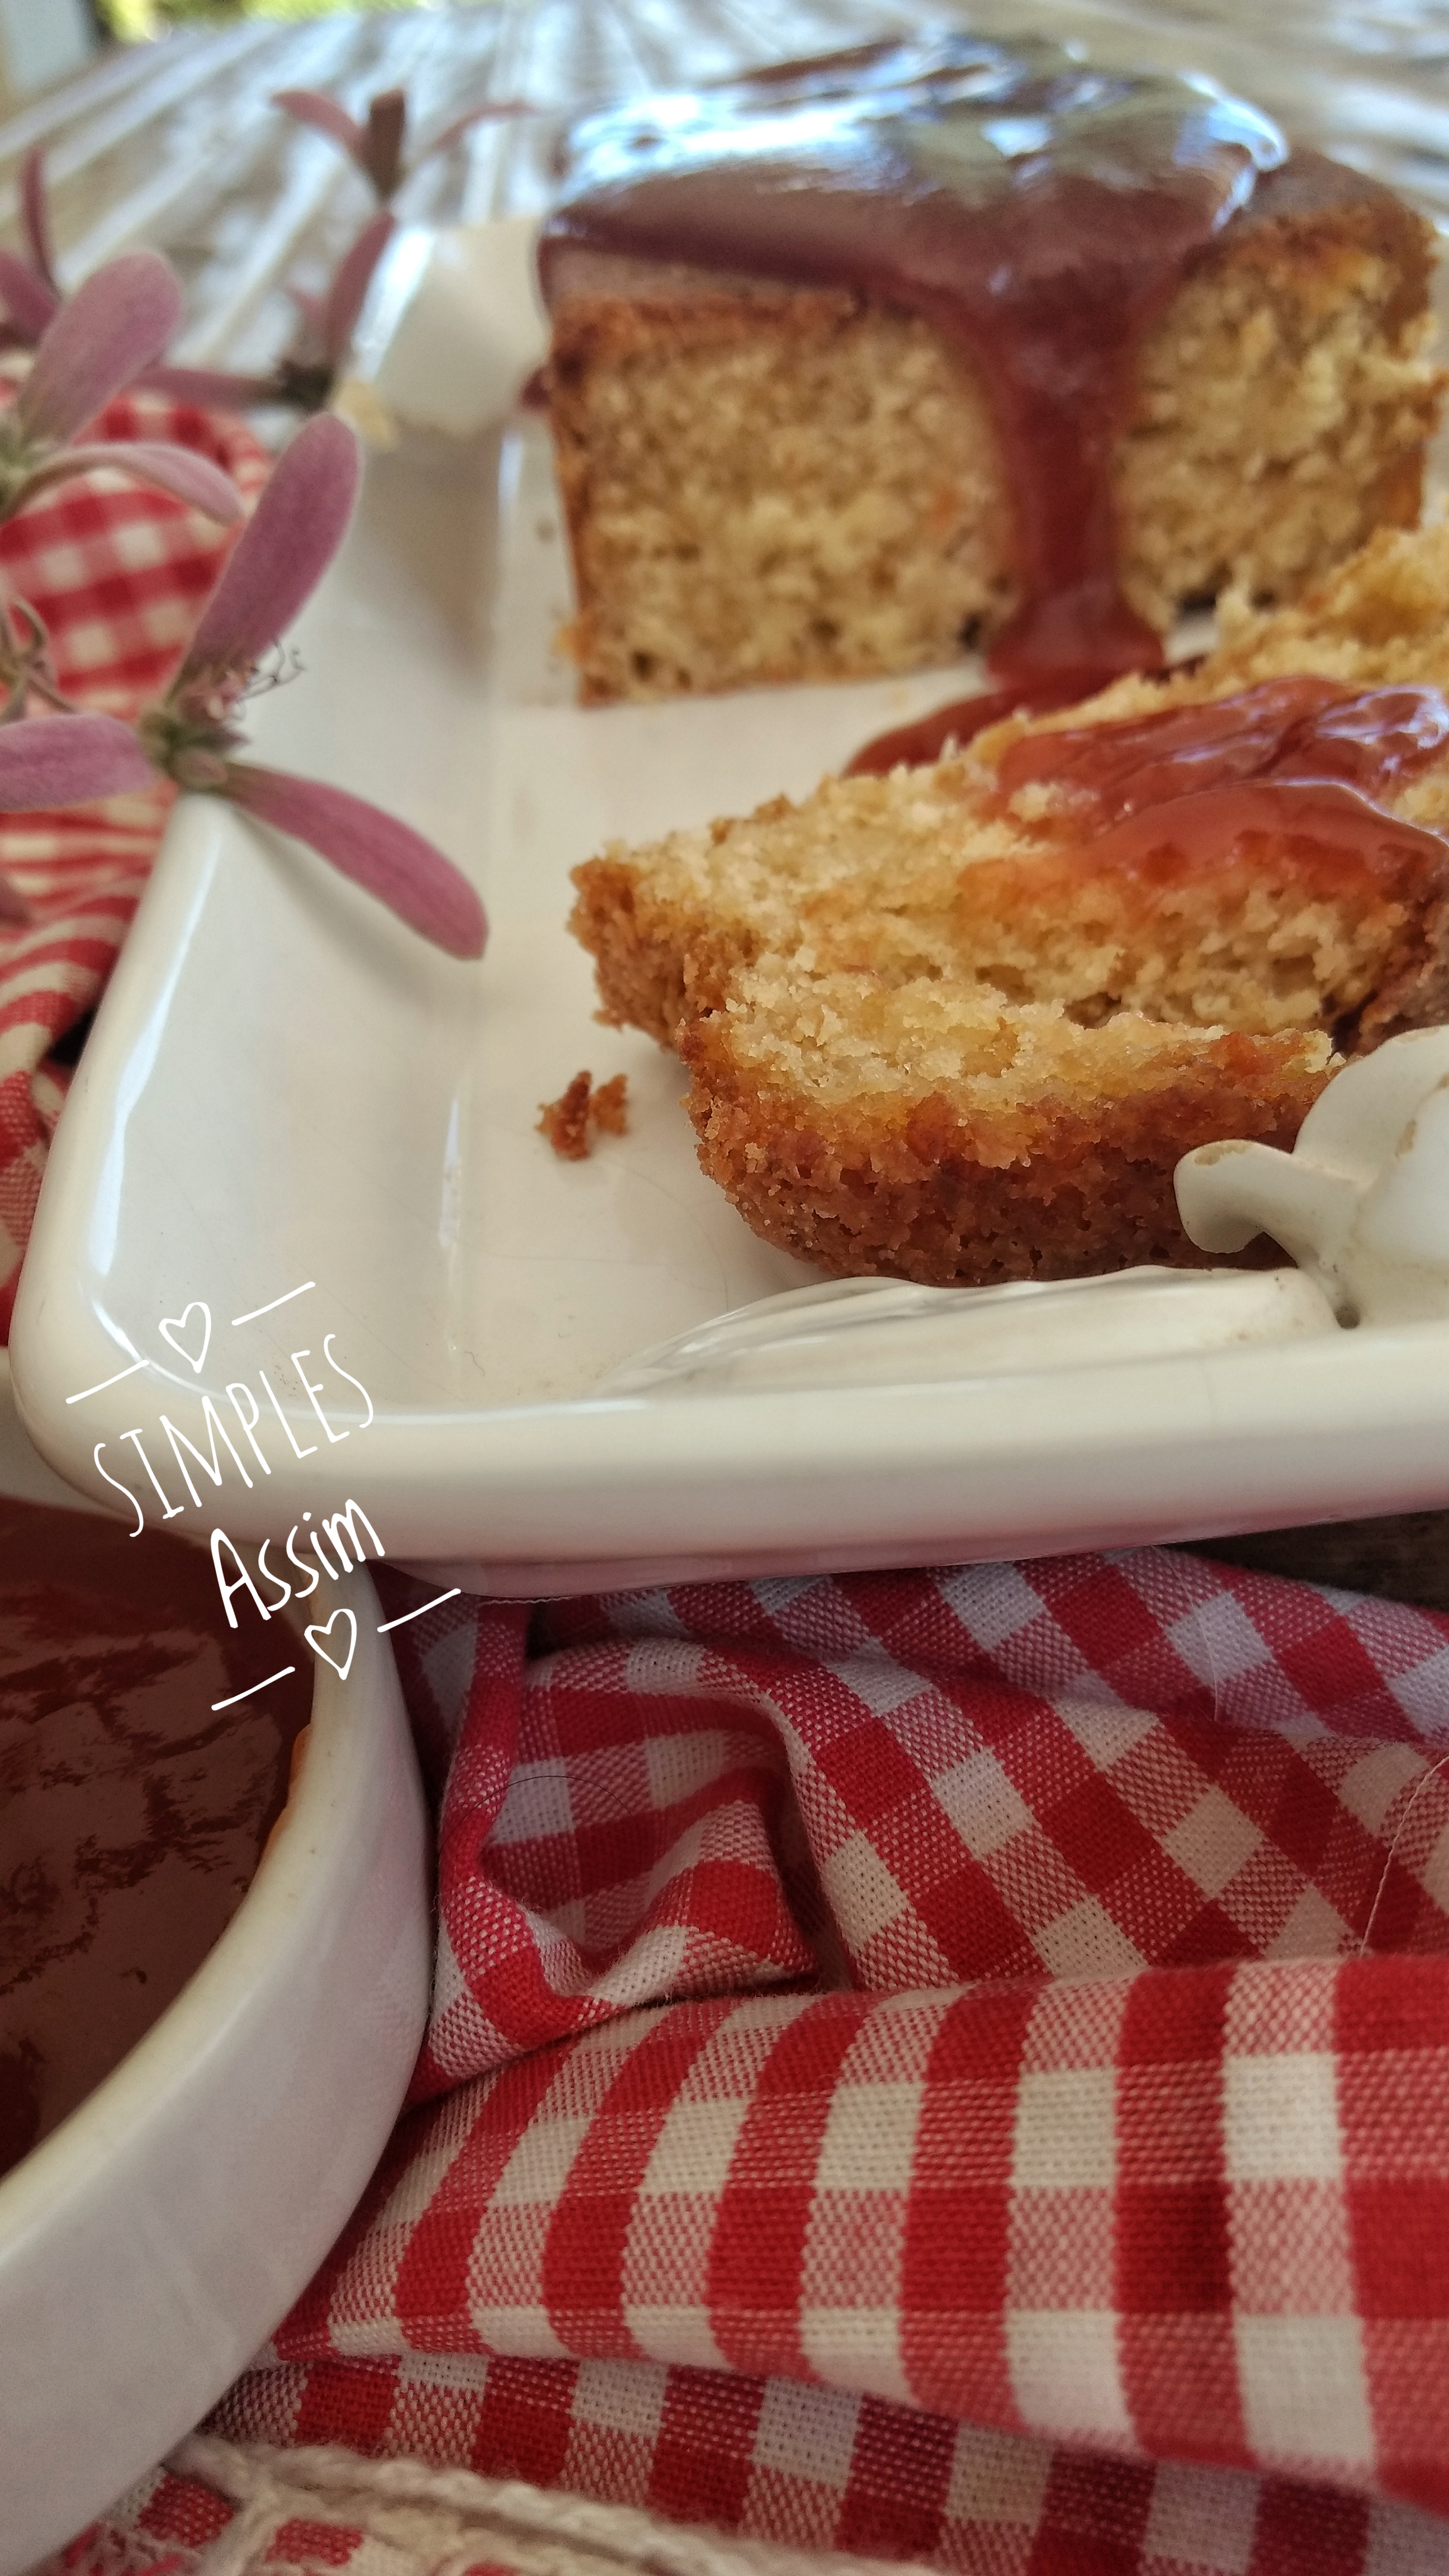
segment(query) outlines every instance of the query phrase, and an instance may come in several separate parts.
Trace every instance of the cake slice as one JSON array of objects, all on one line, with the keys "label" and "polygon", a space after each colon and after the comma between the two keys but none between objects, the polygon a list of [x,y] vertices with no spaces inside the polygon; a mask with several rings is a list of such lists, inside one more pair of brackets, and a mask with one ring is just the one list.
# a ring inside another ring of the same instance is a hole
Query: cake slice
[{"label": "cake slice", "polygon": [[1005,676],[1063,660],[1097,674],[1150,665],[1178,611],[1236,586],[1261,602],[1289,600],[1385,525],[1414,525],[1443,380],[1428,360],[1431,229],[1381,185],[1312,152],[1292,151],[1256,112],[1187,81],[1109,78],[1044,45],[963,37],[895,46],[690,98],[634,103],[581,128],[565,198],[545,230],[540,270],[553,321],[548,403],[577,591],[571,642],[585,703],[906,671],[991,646]]},{"label": "cake slice", "polygon": [[1230,607],[1223,646],[1199,671],[1160,682],[1132,677],[1066,715],[1002,724],[933,768],[825,781],[813,796],[632,851],[615,847],[578,870],[574,930],[595,957],[604,1019],[643,1028],[684,1057],[701,1160],[759,1234],[831,1272],[892,1274],[940,1284],[1076,1275],[1143,1261],[1197,1261],[1177,1219],[1171,1172],[1186,1150],[1231,1135],[1287,1146],[1341,1056],[1449,1014],[1449,534],[1449,530],[1382,537],[1298,607],[1268,616]]}]

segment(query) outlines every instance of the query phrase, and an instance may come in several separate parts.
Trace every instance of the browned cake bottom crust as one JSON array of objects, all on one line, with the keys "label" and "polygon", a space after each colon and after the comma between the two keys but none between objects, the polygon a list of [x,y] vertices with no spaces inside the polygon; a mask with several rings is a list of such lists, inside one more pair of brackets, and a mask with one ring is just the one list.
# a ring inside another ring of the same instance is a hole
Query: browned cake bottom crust
[{"label": "browned cake bottom crust", "polygon": [[698,1134],[701,1164],[762,1238],[836,1276],[886,1275],[942,1286],[1090,1275],[1144,1262],[1207,1266],[1211,1259],[1186,1241],[1177,1213],[1171,1173],[1181,1155],[1228,1132],[1288,1149],[1325,1075],[1265,1043],[1234,1037],[1137,1098],[1112,1104],[1110,1115],[1060,1109],[1008,1165],[993,1163],[996,1136],[960,1117],[943,1094],[930,1094],[865,1129],[858,1119],[803,1117],[800,1098],[760,1091],[737,1073],[703,1021],[684,1042],[695,1081],[687,1104]]}]

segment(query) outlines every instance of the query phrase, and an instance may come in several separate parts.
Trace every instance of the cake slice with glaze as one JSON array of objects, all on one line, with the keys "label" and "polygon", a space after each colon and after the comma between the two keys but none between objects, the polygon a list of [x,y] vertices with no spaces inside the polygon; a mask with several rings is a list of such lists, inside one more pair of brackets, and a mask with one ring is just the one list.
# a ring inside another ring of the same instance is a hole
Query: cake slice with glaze
[{"label": "cake slice with glaze", "polygon": [[578,870],[574,930],[595,958],[604,1018],[644,1029],[684,1058],[701,1161],[758,1233],[824,1269],[952,1284],[1085,1274],[1143,1261],[1197,1261],[1177,1219],[1171,1173],[1183,1152],[1229,1135],[1287,1146],[1336,1064],[1402,1029],[1449,1018],[1449,666],[1449,531],[1383,536],[1297,607],[1268,616],[1230,606],[1223,646],[1199,671],[1159,681],[1133,676],[1066,714],[1003,722],[936,766],[825,781],[812,796],[634,850],[613,848]]},{"label": "cake slice with glaze", "polygon": [[1161,637],[1181,609],[1237,587],[1260,602],[1289,600],[1385,525],[1414,525],[1443,381],[1428,359],[1431,229],[1380,184],[1287,141],[1259,112],[1194,80],[1101,72],[1048,43],[955,35],[878,46],[685,97],[631,103],[578,128],[564,194],[542,237],[541,276],[552,319],[549,407],[578,600],[571,640],[586,703],[939,667],[984,644],[1000,677],[1029,684],[1065,667],[1084,686],[1161,662]]}]

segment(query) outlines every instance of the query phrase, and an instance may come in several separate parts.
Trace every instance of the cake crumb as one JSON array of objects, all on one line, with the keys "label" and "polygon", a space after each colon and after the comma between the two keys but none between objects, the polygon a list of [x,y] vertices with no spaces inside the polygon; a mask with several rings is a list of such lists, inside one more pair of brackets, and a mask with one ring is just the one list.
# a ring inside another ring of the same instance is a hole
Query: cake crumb
[{"label": "cake crumb", "polygon": [[628,1128],[627,1075],[619,1074],[595,1088],[590,1070],[580,1070],[557,1100],[540,1105],[538,1128],[561,1159],[585,1160],[591,1151],[590,1125],[605,1133],[620,1135]]},{"label": "cake crumb", "polygon": [[589,1112],[592,1121],[601,1131],[617,1135],[627,1132],[628,1122],[627,1091],[627,1075],[619,1074],[600,1086],[594,1093]]}]

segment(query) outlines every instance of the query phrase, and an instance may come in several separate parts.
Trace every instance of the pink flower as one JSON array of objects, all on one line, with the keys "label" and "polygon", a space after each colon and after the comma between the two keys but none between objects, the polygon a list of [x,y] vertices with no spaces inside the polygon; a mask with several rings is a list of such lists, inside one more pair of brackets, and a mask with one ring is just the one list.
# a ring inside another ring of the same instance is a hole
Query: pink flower
[{"label": "pink flower", "polygon": [[361,468],[356,440],[344,422],[325,414],[309,422],[285,450],[204,611],[184,659],[162,703],[143,717],[137,732],[150,758],[181,786],[221,795],[308,844],[446,952],[466,959],[483,954],[486,920],[476,893],[456,867],[416,832],[342,789],[288,776],[235,759],[243,740],[234,720],[259,663],[291,623],[337,552],[351,515]]},{"label": "pink flower", "polygon": [[19,188],[21,223],[29,255],[29,263],[7,249],[0,249],[0,293],[11,315],[8,324],[0,325],[0,347],[34,347],[63,301],[54,269],[41,148],[35,147],[23,158]]},{"label": "pink flower", "polygon": [[181,309],[180,287],[165,261],[149,251],[120,256],[93,274],[67,303],[58,305],[39,338],[33,365],[0,418],[0,519],[11,517],[34,495],[62,479],[103,469],[120,471],[167,492],[225,524],[242,516],[242,501],[228,477],[216,466],[187,449],[157,441],[113,441],[87,446],[70,443],[104,406],[154,360],[173,332]]},{"label": "pink flower", "polygon": [[149,388],[204,407],[237,410],[263,405],[285,405],[309,412],[325,409],[344,365],[371,278],[396,227],[393,215],[382,211],[369,221],[344,255],[326,291],[320,297],[290,289],[301,320],[297,336],[268,376],[244,376],[216,370],[163,366],[149,370],[143,381]]},{"label": "pink flower", "polygon": [[[10,689],[5,721],[0,721],[0,812],[64,807],[146,786],[158,770],[184,789],[221,795],[255,817],[306,842],[425,937],[460,959],[482,955],[487,925],[477,894],[458,869],[419,834],[343,789],[289,776],[236,758],[245,741],[236,719],[261,661],[290,625],[335,555],[351,518],[360,472],[357,440],[342,421],[326,413],[308,422],[282,455],[201,616],[189,647],[164,697],[131,727],[107,716],[67,711],[45,678],[43,633],[33,619],[28,642],[6,617],[0,673]],[[66,351],[65,398],[41,384],[41,409],[25,418],[49,422],[83,402],[106,371],[89,341],[86,365]],[[83,288],[53,326],[16,409],[37,380],[53,335],[82,308]],[[24,900],[0,878],[0,918],[27,919]],[[23,712],[32,687],[59,711],[35,717]]]},{"label": "pink flower", "polygon": [[480,900],[468,880],[423,837],[373,805],[341,789],[246,763],[230,762],[222,792],[260,820],[303,841],[392,910],[405,923],[448,954],[465,960],[481,957],[486,941],[486,920]]},{"label": "pink flower", "polygon": [[26,719],[0,728],[0,810],[31,812],[148,789],[154,782],[152,769],[130,725],[105,714],[77,712],[59,716]]},{"label": "pink flower", "polygon": [[[381,203],[388,203],[411,172],[404,167],[403,150],[407,118],[406,94],[399,88],[378,93],[369,101],[366,123],[359,123],[340,104],[323,93],[307,89],[293,89],[274,94],[272,103],[298,122],[326,135],[353,160],[371,183]],[[432,136],[416,154],[413,166],[450,148],[471,127],[482,120],[529,113],[524,101],[486,102],[458,118]]]},{"label": "pink flower", "polygon": [[[263,406],[284,405],[307,411],[323,409],[342,370],[370,280],[395,225],[392,216],[375,216],[344,255],[327,290],[320,297],[293,291],[301,322],[297,338],[269,373],[255,374],[161,363],[143,365],[134,378],[140,386],[201,407],[235,412]],[[21,217],[29,259],[0,247],[0,298],[7,315],[0,323],[0,349],[36,347],[64,304],[54,267],[41,150],[35,149],[24,158],[20,183]],[[182,317],[179,288],[168,341]]]},{"label": "pink flower", "polygon": [[[30,812],[58,808],[151,787],[155,774],[132,728],[110,715],[78,713],[0,723],[0,812]],[[32,920],[31,907],[20,892],[0,873],[0,921],[23,924]]]}]

